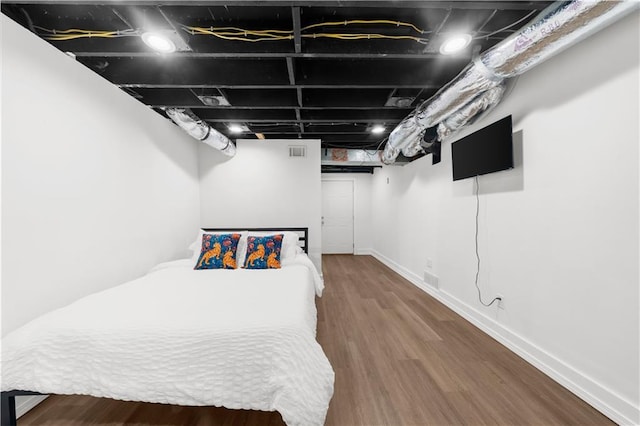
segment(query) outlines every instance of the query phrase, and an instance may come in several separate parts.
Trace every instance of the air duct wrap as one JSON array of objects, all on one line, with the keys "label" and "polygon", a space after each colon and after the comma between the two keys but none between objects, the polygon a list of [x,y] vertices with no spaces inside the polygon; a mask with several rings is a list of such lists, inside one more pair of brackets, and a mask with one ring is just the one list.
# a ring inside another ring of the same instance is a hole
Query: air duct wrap
[{"label": "air duct wrap", "polygon": [[456,132],[499,103],[504,95],[506,79],[518,76],[570,46],[616,21],[637,8],[639,3],[635,1],[576,0],[554,2],[524,27],[476,58],[457,76],[429,99],[421,104],[392,131],[381,158],[385,164],[392,164],[399,153],[411,157],[421,152],[420,142],[422,133],[425,129],[437,126],[440,141]]},{"label": "air duct wrap", "polygon": [[387,146],[381,155],[382,162],[386,164],[391,164],[403,149],[408,146],[407,141],[415,141],[419,143],[421,135],[424,131],[413,118],[413,115],[410,116],[404,119],[390,134],[388,138]]},{"label": "air duct wrap", "polygon": [[370,151],[362,149],[327,148],[322,149],[321,161],[321,165],[326,165],[339,166],[343,165],[354,166],[382,166],[380,159],[379,151]]},{"label": "air duct wrap", "polygon": [[496,75],[505,78],[522,74],[542,62],[581,40],[607,26],[634,9],[637,5],[637,1],[617,1],[601,0],[597,1],[575,0],[570,2],[560,1],[553,4],[543,11],[526,26],[503,41],[485,52],[482,56],[482,63]]},{"label": "air duct wrap", "polygon": [[505,91],[505,85],[501,84],[497,86],[481,93],[463,107],[451,114],[445,120],[440,122],[437,129],[438,140],[442,141],[447,137],[453,134],[466,125],[470,124],[499,103],[503,96]]},{"label": "air duct wrap", "polygon": [[164,110],[168,116],[180,127],[191,136],[196,139],[220,151],[227,156],[233,157],[236,153],[236,146],[231,140],[221,133],[214,129],[196,116],[188,109],[168,108]]}]

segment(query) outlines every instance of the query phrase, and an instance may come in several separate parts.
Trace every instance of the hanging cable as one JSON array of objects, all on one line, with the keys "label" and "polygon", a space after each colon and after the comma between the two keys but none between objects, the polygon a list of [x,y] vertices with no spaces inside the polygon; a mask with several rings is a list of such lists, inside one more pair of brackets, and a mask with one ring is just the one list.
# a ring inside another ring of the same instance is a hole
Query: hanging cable
[{"label": "hanging cable", "polygon": [[[274,29],[252,30],[236,27],[199,27],[183,25],[183,29],[193,35],[209,35],[224,39],[231,40],[254,42],[259,41],[289,40],[294,38],[293,30],[278,30]],[[428,40],[420,37],[405,35],[395,35],[372,33],[314,33],[310,34],[300,34],[304,38],[331,38],[345,40],[382,39],[411,40],[422,44],[426,44]],[[387,20],[363,20],[358,19],[352,20],[316,23],[301,28],[301,33],[310,29],[329,26],[348,26],[356,24],[366,24],[389,25],[396,27],[408,27],[420,34],[428,34],[432,31],[426,31],[419,28],[411,23],[399,21]]]},{"label": "hanging cable", "polygon": [[[409,40],[422,44],[426,44],[430,41],[423,37],[399,34],[361,33],[303,33],[311,29],[334,26],[341,26],[346,27],[354,25],[388,25],[396,28],[405,27],[421,35],[429,34],[433,32],[424,30],[409,22],[381,19],[374,20],[355,19],[351,20],[322,22],[301,27],[301,38],[329,38],[341,40],[371,40],[376,39]],[[233,26],[219,27],[204,27],[181,25],[182,29],[192,35],[207,35],[226,40],[249,42],[255,42],[289,40],[294,39],[294,30],[271,29],[253,30]],[[115,38],[141,35],[139,30],[130,29],[124,30],[114,30],[108,31],[77,29],[57,30],[34,26],[38,31],[45,33],[42,37],[54,41],[59,41],[83,38]],[[486,35],[476,35],[475,39],[487,38],[506,30],[518,24],[537,11],[533,11],[527,15],[505,27]]]},{"label": "hanging cable", "polygon": [[475,277],[475,286],[477,290],[478,294],[478,299],[482,305],[487,307],[491,306],[494,302],[502,300],[500,297],[495,297],[489,304],[483,302],[480,288],[478,284],[481,263],[479,253],[479,245],[478,241],[479,227],[479,179],[477,175],[475,177],[475,186],[476,204],[475,227],[475,250],[477,261],[477,269]]},{"label": "hanging cable", "polygon": [[137,36],[140,35],[139,31],[130,29],[122,30],[111,30],[107,31],[99,30],[72,29],[60,30],[50,29],[38,26],[34,26],[35,29],[42,33],[46,33],[41,36],[48,40],[57,41],[70,40],[80,38],[113,38]]},{"label": "hanging cable", "polygon": [[402,26],[410,27],[418,33],[423,34],[430,33],[430,31],[422,30],[415,26],[414,24],[400,21],[386,20],[344,20],[346,21],[341,21],[325,22],[313,24],[306,26],[301,28],[301,32],[313,28],[328,26],[338,26],[342,25],[345,26],[353,24],[384,24],[393,25],[397,27]]},{"label": "hanging cable", "polygon": [[289,40],[293,39],[292,31],[276,30],[250,30],[234,27],[207,27],[209,28],[199,27],[183,26],[183,29],[187,32],[193,35],[209,35],[223,39],[250,42],[268,41],[281,40]]},{"label": "hanging cable", "polygon": [[302,34],[301,38],[331,38],[343,40],[352,40],[377,39],[411,40],[423,44],[427,44],[429,39],[412,36],[376,34],[372,33],[357,33],[359,34],[351,33],[314,33],[312,34]]},{"label": "hanging cable", "polygon": [[[192,35],[208,35],[227,40],[232,40],[250,42],[288,40],[294,39],[293,31],[277,30],[247,30],[235,27],[211,27],[207,28],[201,27],[183,26],[183,29]],[[312,33],[310,34],[302,34],[301,37],[314,39],[323,38],[330,38],[344,40],[361,40],[382,39],[409,40],[424,44],[428,43],[428,39],[414,36],[404,35],[393,35],[373,33]]]},{"label": "hanging cable", "polygon": [[[192,35],[208,35],[227,40],[250,42],[289,40],[294,38],[293,30],[281,30],[275,29],[253,30],[230,26],[226,27],[201,27],[182,25],[183,29]],[[89,30],[81,29],[53,30],[36,26],[38,30],[47,33],[43,37],[53,41],[59,41],[83,38],[115,38],[133,36],[140,36],[140,31],[131,29],[111,31]],[[310,33],[300,35],[304,38],[330,38],[342,40],[363,40],[380,39],[409,40],[424,44],[428,44],[428,39],[414,36],[371,33]],[[354,19],[341,21],[322,22],[301,27],[301,32],[316,28],[332,26],[348,26],[356,24],[377,25],[388,25],[396,27],[406,27],[422,35],[432,33],[432,31],[423,30],[408,22],[381,19],[373,20]],[[506,30],[520,23],[537,11],[533,11],[509,25],[486,35],[477,35],[474,39],[487,38]]]},{"label": "hanging cable", "polygon": [[488,38],[494,35],[504,31],[522,22],[537,12],[537,10],[533,10],[522,18],[498,30],[494,31],[489,34],[484,35],[480,36],[480,35],[474,37],[473,39],[479,39]]},{"label": "hanging cable", "polygon": [[371,147],[376,143],[368,145],[364,147],[359,148],[362,149],[369,155],[375,155],[382,145],[387,142],[388,138],[389,137],[385,137],[380,143],[378,143],[373,153],[370,153],[365,149]]}]

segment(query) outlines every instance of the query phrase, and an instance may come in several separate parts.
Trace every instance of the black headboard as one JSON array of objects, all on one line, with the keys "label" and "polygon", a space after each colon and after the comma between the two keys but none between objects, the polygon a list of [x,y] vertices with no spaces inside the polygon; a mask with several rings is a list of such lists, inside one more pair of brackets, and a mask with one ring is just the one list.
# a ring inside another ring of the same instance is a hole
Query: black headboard
[{"label": "black headboard", "polygon": [[232,231],[234,232],[245,231],[265,232],[284,231],[290,231],[298,233],[299,237],[299,243],[304,252],[308,254],[308,227],[281,227],[259,228],[230,228],[202,228],[204,231],[209,232]]}]

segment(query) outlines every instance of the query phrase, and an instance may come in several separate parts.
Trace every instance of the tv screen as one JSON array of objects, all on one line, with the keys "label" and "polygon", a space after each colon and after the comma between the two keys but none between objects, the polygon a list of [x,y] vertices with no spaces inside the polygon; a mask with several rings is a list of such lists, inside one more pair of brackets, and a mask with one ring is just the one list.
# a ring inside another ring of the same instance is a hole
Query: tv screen
[{"label": "tv screen", "polygon": [[508,169],[513,168],[512,120],[512,116],[508,116],[459,140],[452,145],[453,181]]}]

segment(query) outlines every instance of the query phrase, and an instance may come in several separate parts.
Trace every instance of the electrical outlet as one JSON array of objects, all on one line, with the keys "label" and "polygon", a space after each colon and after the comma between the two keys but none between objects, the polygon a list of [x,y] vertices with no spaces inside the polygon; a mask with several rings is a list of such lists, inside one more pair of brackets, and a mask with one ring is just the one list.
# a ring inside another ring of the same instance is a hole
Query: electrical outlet
[{"label": "electrical outlet", "polygon": [[505,300],[503,295],[502,294],[498,294],[496,297],[500,299],[500,300],[497,301],[498,307],[500,309],[504,310],[505,308]]},{"label": "electrical outlet", "polygon": [[431,258],[427,258],[426,260],[426,264],[427,268],[432,268],[433,266],[433,262]]}]

